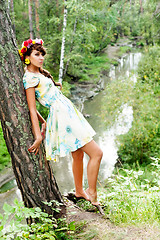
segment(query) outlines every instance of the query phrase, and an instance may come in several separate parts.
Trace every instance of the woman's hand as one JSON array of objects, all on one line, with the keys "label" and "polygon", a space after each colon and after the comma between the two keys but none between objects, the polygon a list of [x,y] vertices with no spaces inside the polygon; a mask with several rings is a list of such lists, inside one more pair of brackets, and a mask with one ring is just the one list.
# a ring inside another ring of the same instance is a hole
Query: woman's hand
[{"label": "woman's hand", "polygon": [[43,122],[42,125],[41,132],[42,138],[44,141],[45,137],[46,125],[46,122]]},{"label": "woman's hand", "polygon": [[35,140],[33,144],[28,150],[30,152],[35,152],[35,156],[38,152],[40,147],[40,145],[42,141],[42,136],[41,136]]}]

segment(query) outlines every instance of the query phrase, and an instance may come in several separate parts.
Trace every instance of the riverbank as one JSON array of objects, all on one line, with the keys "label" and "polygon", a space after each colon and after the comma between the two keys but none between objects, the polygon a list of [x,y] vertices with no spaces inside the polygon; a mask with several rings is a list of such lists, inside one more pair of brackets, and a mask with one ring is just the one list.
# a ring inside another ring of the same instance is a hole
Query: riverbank
[{"label": "riverbank", "polygon": [[[70,95],[71,100],[78,108],[81,112],[83,112],[84,106],[84,102],[93,98],[100,92],[103,91],[106,84],[107,78],[112,67],[117,66],[120,64],[120,59],[128,53],[131,52],[133,42],[126,38],[119,40],[116,45],[112,46],[113,45],[108,45],[107,48],[103,49],[103,50],[100,55],[94,58],[89,65],[88,64],[87,71],[88,71],[86,79],[90,79],[88,80],[83,80],[75,82],[71,82],[72,88],[71,86],[70,92],[71,90],[71,97]],[[84,113],[85,116],[88,117],[90,116],[86,113]]]}]

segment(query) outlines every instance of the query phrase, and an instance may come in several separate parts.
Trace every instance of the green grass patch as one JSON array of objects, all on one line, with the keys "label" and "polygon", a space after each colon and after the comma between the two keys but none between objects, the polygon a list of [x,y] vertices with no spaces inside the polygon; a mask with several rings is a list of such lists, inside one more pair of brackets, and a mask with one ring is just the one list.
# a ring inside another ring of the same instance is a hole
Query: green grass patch
[{"label": "green grass patch", "polygon": [[99,80],[100,73],[103,71],[109,72],[111,62],[110,59],[107,58],[106,54],[102,54],[101,56],[97,56],[97,57],[92,55],[85,59],[85,65],[84,63],[85,69],[84,67],[83,73],[80,78],[80,81],[90,81],[92,76],[94,75],[95,80],[97,77]]},{"label": "green grass patch", "polygon": [[132,51],[132,47],[128,46],[123,46],[119,47],[119,49],[117,53],[118,56],[120,57],[124,55],[126,53],[128,53]]}]

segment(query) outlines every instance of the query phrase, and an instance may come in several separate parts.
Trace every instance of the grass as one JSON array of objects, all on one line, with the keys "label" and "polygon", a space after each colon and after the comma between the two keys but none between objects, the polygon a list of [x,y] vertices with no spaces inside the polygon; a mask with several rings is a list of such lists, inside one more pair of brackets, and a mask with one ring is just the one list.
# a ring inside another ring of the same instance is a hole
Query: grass
[{"label": "grass", "polygon": [[104,188],[99,189],[99,196],[100,200],[105,207],[105,213],[110,220],[114,223],[118,224],[133,225],[137,226],[145,224],[149,224],[153,226],[159,226],[160,222],[160,195],[159,191],[160,175],[160,159],[152,158],[153,163],[148,166],[149,170],[147,176],[145,172],[146,168],[133,169],[129,170],[124,168],[116,169],[116,172],[111,178],[107,179]]},{"label": "grass", "polygon": [[119,48],[118,55],[120,57],[126,53],[131,52],[132,48],[133,47],[127,46],[123,46]]},{"label": "grass", "polygon": [[83,75],[81,77],[79,81],[88,81],[93,80],[92,76],[94,76],[94,79],[98,78],[98,81],[101,73],[103,71],[109,72],[111,62],[110,59],[107,58],[106,54],[102,54],[99,56],[89,56],[85,61],[85,65],[84,63],[85,69],[83,71]]}]

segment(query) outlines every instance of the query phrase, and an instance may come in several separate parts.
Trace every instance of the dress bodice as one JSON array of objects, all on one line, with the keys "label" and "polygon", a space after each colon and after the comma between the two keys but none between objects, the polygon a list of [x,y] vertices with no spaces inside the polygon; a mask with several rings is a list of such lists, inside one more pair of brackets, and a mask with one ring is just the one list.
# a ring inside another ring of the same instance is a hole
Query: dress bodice
[{"label": "dress bodice", "polygon": [[37,100],[44,106],[49,108],[57,99],[60,99],[62,94],[60,90],[55,86],[51,78],[46,77],[40,73],[34,73],[27,71],[26,71],[23,78],[23,81],[25,89],[29,88],[30,87],[35,87],[35,95]]}]

